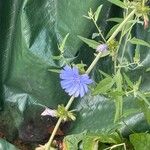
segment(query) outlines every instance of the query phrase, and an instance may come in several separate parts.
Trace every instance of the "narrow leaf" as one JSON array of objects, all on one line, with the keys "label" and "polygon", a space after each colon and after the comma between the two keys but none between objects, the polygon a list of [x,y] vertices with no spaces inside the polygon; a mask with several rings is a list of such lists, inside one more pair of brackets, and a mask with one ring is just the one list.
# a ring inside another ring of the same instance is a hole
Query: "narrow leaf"
[{"label": "narrow leaf", "polygon": [[103,5],[100,5],[97,9],[94,15],[96,16],[94,18],[95,22],[99,19],[98,18],[100,13]]},{"label": "narrow leaf", "polygon": [[110,96],[114,99],[115,99],[119,96],[123,96],[124,94],[124,92],[123,91],[111,90],[109,93]]},{"label": "narrow leaf", "polygon": [[124,72],[123,75],[126,82],[130,88],[133,88],[133,84],[131,80],[129,78]]},{"label": "narrow leaf", "polygon": [[[115,105],[116,109],[114,122],[120,121],[119,120],[122,116],[123,107],[122,109],[123,105],[123,96],[117,96],[115,100]],[[123,79],[122,81],[122,75],[120,71],[119,69],[114,77],[116,85],[116,89],[117,91],[122,92],[123,91],[122,88],[122,83]]]},{"label": "narrow leaf", "polygon": [[69,32],[65,37],[62,42],[59,46],[59,50],[61,51],[62,54],[64,52],[64,48],[67,38],[68,40]]},{"label": "narrow leaf", "polygon": [[136,37],[132,38],[129,42],[133,44],[146,46],[150,48],[150,44],[147,42],[141,39],[135,38]]},{"label": "narrow leaf", "polygon": [[142,77],[140,76],[138,81],[137,81],[135,86],[138,90],[139,89],[142,79]]},{"label": "narrow leaf", "polygon": [[92,35],[92,39],[93,39],[99,36],[99,33],[93,33]]},{"label": "narrow leaf", "polygon": [[134,62],[137,63],[140,61],[140,56],[139,45],[136,45],[135,54],[134,58]]},{"label": "narrow leaf", "polygon": [[59,60],[63,57],[60,55],[58,56],[53,56],[51,57],[55,60]]},{"label": "narrow leaf", "polygon": [[56,73],[60,73],[60,69],[48,69],[48,71]]},{"label": "narrow leaf", "polygon": [[146,97],[142,92],[137,92],[137,94],[139,97],[140,98],[147,104],[150,109],[150,103],[148,99]]},{"label": "narrow leaf", "polygon": [[93,40],[85,38],[81,36],[77,36],[90,47],[94,49],[98,48],[97,47],[100,43],[97,42]]},{"label": "narrow leaf", "polygon": [[110,77],[111,79],[111,76],[110,75],[106,73],[101,70],[98,71],[105,77]]},{"label": "narrow leaf", "polygon": [[120,23],[123,21],[123,18],[110,18],[106,21],[110,21]]},{"label": "narrow leaf", "polygon": [[119,24],[117,24],[113,26],[108,33],[106,37],[107,40],[114,32],[117,28],[118,28]]},{"label": "narrow leaf", "polygon": [[118,70],[115,76],[115,80],[117,88],[118,91],[122,91],[122,75],[120,71],[121,70]]},{"label": "narrow leaf", "polygon": [[149,72],[150,70],[150,68],[148,68],[147,67],[146,72]]},{"label": "narrow leaf", "polygon": [[144,115],[149,125],[150,125],[150,109],[147,104],[143,101],[141,101],[140,106],[141,107],[143,112],[144,112]]},{"label": "narrow leaf", "polygon": [[104,79],[99,82],[96,87],[93,93],[95,95],[100,94],[104,94],[108,91],[110,90],[114,83],[113,79],[110,77],[108,77]]},{"label": "narrow leaf", "polygon": [[107,0],[110,2],[124,9],[128,8],[126,6],[122,1],[118,0]]}]

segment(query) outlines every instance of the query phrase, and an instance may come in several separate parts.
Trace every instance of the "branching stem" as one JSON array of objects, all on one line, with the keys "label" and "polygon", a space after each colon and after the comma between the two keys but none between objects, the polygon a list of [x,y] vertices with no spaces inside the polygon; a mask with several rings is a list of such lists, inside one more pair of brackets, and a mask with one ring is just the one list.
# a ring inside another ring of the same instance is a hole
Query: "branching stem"
[{"label": "branching stem", "polygon": [[[107,42],[108,42],[115,38],[117,34],[121,31],[122,27],[126,24],[129,19],[130,21],[130,18],[134,16],[135,12],[135,10],[133,10],[124,20],[118,27],[112,35],[108,40]],[[62,120],[63,119],[59,118],[53,131],[49,140],[45,145],[45,150],[50,150],[50,147],[55,135],[56,135],[56,133],[62,121]],[[98,61],[101,57],[101,53],[98,53],[98,54],[87,70],[86,73],[89,74],[97,63]],[[65,110],[68,110],[73,102],[74,100],[74,96],[72,96],[68,102],[65,108],[67,109]]]}]

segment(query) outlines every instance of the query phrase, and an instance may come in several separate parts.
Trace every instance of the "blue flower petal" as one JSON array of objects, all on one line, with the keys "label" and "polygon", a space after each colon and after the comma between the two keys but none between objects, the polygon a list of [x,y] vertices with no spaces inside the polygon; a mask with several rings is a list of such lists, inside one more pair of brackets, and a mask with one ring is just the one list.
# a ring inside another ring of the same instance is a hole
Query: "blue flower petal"
[{"label": "blue flower petal", "polygon": [[72,80],[73,79],[72,75],[66,74],[60,74],[60,78],[63,79],[71,80],[70,79]]},{"label": "blue flower petal", "polygon": [[71,81],[67,82],[63,80],[62,82],[61,80],[61,87],[64,89],[72,87],[72,82]]},{"label": "blue flower petal", "polygon": [[74,66],[72,69],[71,67],[67,65],[67,66],[64,67],[63,70],[62,69],[60,74],[61,82],[61,86],[65,91],[67,93],[71,96],[73,96],[78,97],[78,96],[82,97],[88,92],[88,88],[87,85],[92,83],[93,82],[89,77],[87,74],[80,75],[77,67]]},{"label": "blue flower petal", "polygon": [[88,91],[88,89],[86,84],[82,84],[83,87],[86,94]]},{"label": "blue flower petal", "polygon": [[79,86],[80,85],[76,84],[71,92],[69,92],[69,94],[70,96],[75,94],[78,89],[79,91]]},{"label": "blue flower petal", "polygon": [[90,77],[86,74],[83,75],[81,75],[81,79],[82,83],[89,84],[93,83],[93,80],[88,78]]},{"label": "blue flower petal", "polygon": [[78,97],[79,95],[79,90],[78,90],[74,93],[74,97]]},{"label": "blue flower petal", "polygon": [[77,68],[76,67],[72,67],[74,68],[72,69],[74,74],[78,76],[79,76],[79,72]]},{"label": "blue flower petal", "polygon": [[67,71],[71,70],[70,71],[73,69],[68,65],[66,65],[63,69]]},{"label": "blue flower petal", "polygon": [[66,88],[65,90],[67,93],[71,93],[74,92],[74,85],[73,87],[72,83],[70,88]]},{"label": "blue flower petal", "polygon": [[85,92],[84,88],[81,84],[80,89],[80,97],[82,98],[84,96]]},{"label": "blue flower petal", "polygon": [[68,76],[73,77],[73,74],[75,74],[71,71],[69,71],[61,70],[60,75],[60,79],[61,77],[61,76],[65,76],[70,77]]}]

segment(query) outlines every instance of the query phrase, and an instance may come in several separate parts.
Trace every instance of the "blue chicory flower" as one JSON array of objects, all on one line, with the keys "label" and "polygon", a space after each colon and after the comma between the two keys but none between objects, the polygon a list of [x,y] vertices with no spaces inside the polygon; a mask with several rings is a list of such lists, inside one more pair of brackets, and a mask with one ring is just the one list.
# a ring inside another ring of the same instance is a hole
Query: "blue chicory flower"
[{"label": "blue chicory flower", "polygon": [[78,97],[80,94],[80,97],[82,97],[88,92],[88,88],[87,85],[92,83],[93,82],[89,77],[87,74],[84,74],[80,75],[79,72],[78,68],[74,66],[71,68],[70,66],[66,65],[60,73],[60,78],[62,79],[61,82],[61,86],[65,91],[67,93],[71,96]]},{"label": "blue chicory flower", "polygon": [[103,52],[107,51],[108,47],[107,44],[102,44],[98,45],[98,47],[96,49],[97,52]]}]

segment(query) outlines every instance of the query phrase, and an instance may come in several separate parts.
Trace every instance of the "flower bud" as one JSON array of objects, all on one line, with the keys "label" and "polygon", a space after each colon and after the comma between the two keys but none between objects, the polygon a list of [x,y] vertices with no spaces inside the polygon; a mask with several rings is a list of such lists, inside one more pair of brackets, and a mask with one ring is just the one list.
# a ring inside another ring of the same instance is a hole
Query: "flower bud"
[{"label": "flower bud", "polygon": [[108,47],[107,44],[100,44],[96,49],[97,52],[103,52],[107,51]]}]

